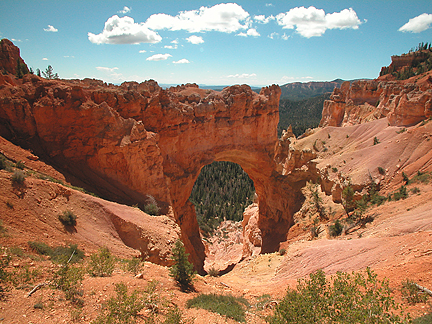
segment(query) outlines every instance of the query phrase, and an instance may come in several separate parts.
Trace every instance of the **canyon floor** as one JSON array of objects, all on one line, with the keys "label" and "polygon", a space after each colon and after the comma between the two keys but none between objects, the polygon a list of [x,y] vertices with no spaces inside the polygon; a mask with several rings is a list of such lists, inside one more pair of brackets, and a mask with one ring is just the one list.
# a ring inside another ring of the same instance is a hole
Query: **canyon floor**
[{"label": "canyon floor", "polygon": [[[114,285],[123,281],[130,290],[145,290],[149,283],[157,281],[155,295],[166,300],[168,306],[177,305],[186,318],[193,319],[195,323],[235,323],[235,321],[201,309],[186,309],[186,301],[202,293],[230,294],[246,298],[251,305],[246,316],[246,323],[265,323],[263,316],[271,313],[272,309],[260,306],[264,295],[270,301],[282,298],[288,286],[295,287],[297,280],[320,268],[329,276],[339,271],[352,272],[372,268],[380,279],[387,278],[395,294],[395,300],[405,305],[413,318],[430,311],[430,304],[407,305],[401,297],[400,290],[403,280],[410,279],[427,288],[432,289],[432,187],[430,183],[414,182],[407,185],[408,198],[397,201],[390,201],[367,210],[366,215],[373,216],[373,222],[333,239],[324,234],[313,240],[310,233],[311,217],[298,218],[295,225],[290,229],[288,240],[281,245],[287,252],[283,255],[277,252],[249,257],[240,261],[242,249],[242,226],[237,223],[223,223],[216,235],[208,240],[206,268],[214,267],[222,269],[232,266],[232,270],[219,277],[197,276],[194,283],[195,292],[181,292],[169,275],[168,266],[170,251],[180,232],[171,215],[149,216],[136,208],[107,201],[84,193],[69,185],[61,172],[41,161],[31,153],[0,137],[0,152],[13,162],[23,161],[27,177],[23,185],[16,185],[10,179],[13,172],[0,169],[0,212],[3,231],[0,238],[3,257],[8,253],[13,256],[7,271],[18,273],[19,282],[5,293],[5,298],[0,301],[0,322],[5,323],[90,323],[100,313],[103,303],[114,295]],[[145,261],[139,278],[124,270],[119,261],[111,277],[93,277],[85,275],[82,286],[84,306],[78,309],[65,299],[62,292],[45,286],[26,297],[36,284],[50,281],[58,266],[43,256],[36,255],[28,245],[28,241],[41,241],[53,246],[75,244],[89,256],[102,246],[106,246],[119,258],[134,258],[146,250],[149,261],[153,256],[152,251],[163,257],[160,265]],[[421,141],[428,141],[422,134],[430,134],[430,130],[418,127],[399,133],[378,121],[367,132],[343,127],[339,135],[334,128],[318,131],[328,137],[327,146],[341,147],[337,152],[321,156],[321,163],[340,164],[339,169],[348,170],[355,169],[361,147],[347,144],[340,144],[348,139],[348,131],[351,143],[369,143],[369,159],[373,160],[372,153],[376,151],[375,159],[381,159],[382,163],[394,163],[390,153],[385,156],[386,148],[370,148],[370,139],[377,136],[391,148],[391,143],[404,140],[393,136],[407,137],[406,142],[417,138]],[[77,225],[73,230],[63,227],[57,216],[66,209],[71,210],[77,215]],[[324,204],[328,204],[335,211],[329,220],[319,225],[324,228],[338,218],[345,217],[340,204],[332,204],[330,197],[324,197]],[[383,194],[397,190],[401,184],[398,175],[383,185]],[[418,158],[405,165],[415,169],[416,163],[430,152],[425,150]],[[341,161],[344,154],[357,154],[356,159]],[[140,246],[130,247],[135,236],[140,238]],[[148,311],[143,311],[137,322],[144,322]],[[308,141],[316,141],[316,133]],[[36,304],[43,305],[42,309],[34,308]],[[306,145],[305,140],[297,145]],[[400,160],[400,154],[393,159]]]}]

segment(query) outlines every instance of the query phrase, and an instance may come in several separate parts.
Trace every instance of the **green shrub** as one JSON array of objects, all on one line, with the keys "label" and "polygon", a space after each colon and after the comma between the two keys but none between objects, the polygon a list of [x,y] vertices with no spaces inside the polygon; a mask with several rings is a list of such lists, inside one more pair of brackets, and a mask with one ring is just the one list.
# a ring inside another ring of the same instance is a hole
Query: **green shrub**
[{"label": "green shrub", "polygon": [[177,240],[173,248],[172,253],[172,258],[175,263],[171,266],[169,270],[169,274],[177,283],[183,291],[190,290],[192,287],[192,282],[195,275],[195,270],[194,272],[193,265],[188,260],[189,254],[186,253],[183,243],[179,240]]},{"label": "green shrub", "polygon": [[83,259],[85,254],[82,250],[78,249],[77,245],[75,244],[71,244],[68,246],[58,246],[52,249],[52,251],[50,255],[52,261],[58,263],[76,263]]},{"label": "green shrub", "polygon": [[158,216],[159,214],[160,208],[155,204],[146,204],[143,211],[148,214],[154,216]]},{"label": "green shrub", "polygon": [[399,313],[400,307],[393,299],[387,280],[379,281],[374,273],[368,268],[364,274],[360,273],[347,274],[339,272],[328,281],[323,271],[319,270],[309,275],[309,279],[299,279],[296,290],[289,289],[283,299],[276,307],[274,314],[266,319],[272,324],[289,323],[303,324],[316,323],[344,323],[348,324],[355,323],[409,323],[401,315],[397,315],[393,312]]},{"label": "green shrub", "polygon": [[72,211],[68,210],[67,210],[58,216],[58,218],[63,225],[66,226],[76,226],[76,221],[77,217]]},{"label": "green shrub", "polygon": [[419,289],[413,281],[406,279],[402,284],[401,292],[404,299],[405,299],[411,304],[422,303],[426,303],[427,300],[429,296],[424,292]]},{"label": "green shrub", "polygon": [[209,275],[212,277],[218,277],[219,275],[219,271],[217,270],[213,267],[209,269],[208,274]]},{"label": "green shrub", "polygon": [[393,198],[396,202],[397,201],[401,199],[405,199],[409,196],[408,195],[407,191],[406,186],[404,186],[404,185],[400,187],[399,191],[398,191],[393,194]]},{"label": "green shrub", "polygon": [[0,170],[8,168],[7,167],[7,162],[5,157],[3,156],[5,155],[0,154]]},{"label": "green shrub", "polygon": [[[10,273],[5,269],[9,266],[9,265],[11,258],[9,255],[5,255],[0,257],[0,300],[4,299],[8,290],[8,288],[7,283],[10,281],[11,277]],[[0,251],[0,252],[4,252],[2,251]]]},{"label": "green shrub", "polygon": [[402,173],[402,177],[405,184],[408,184],[410,181],[408,176],[403,172]]},{"label": "green shrub", "polygon": [[432,323],[432,312],[430,312],[430,313],[418,318],[414,319],[412,322],[412,324],[428,324]]},{"label": "green shrub", "polygon": [[160,208],[158,207],[156,199],[152,196],[151,195],[147,195],[147,203],[144,207],[143,211],[149,215],[158,216],[160,211]]},{"label": "green shrub", "polygon": [[345,187],[342,192],[342,204],[348,216],[349,212],[353,211],[355,207],[354,196],[354,191],[351,185],[349,183],[348,186]]},{"label": "green shrub", "polygon": [[15,167],[19,169],[24,170],[25,166],[25,164],[20,160],[16,162]]},{"label": "green shrub", "polygon": [[205,294],[201,294],[196,297],[188,300],[186,304],[187,308],[199,308],[207,310],[235,320],[241,322],[245,322],[245,307],[249,304],[244,298],[240,298],[229,295]]},{"label": "green shrub", "polygon": [[331,236],[335,237],[341,235],[341,234],[343,230],[343,226],[339,220],[337,220],[333,223],[335,224],[330,225],[329,230]]},{"label": "green shrub", "polygon": [[82,303],[78,296],[82,295],[82,293],[79,289],[84,275],[84,270],[80,267],[73,267],[68,264],[64,264],[58,271],[55,275],[53,282],[54,286],[58,289],[62,290],[65,294],[65,298],[73,302]]},{"label": "green shrub", "polygon": [[96,324],[124,324],[135,323],[139,312],[146,306],[143,301],[140,297],[138,291],[134,291],[129,296],[128,292],[127,287],[124,283],[118,283],[115,287],[116,296],[112,297],[104,304],[102,314],[99,315],[96,320],[91,323]]},{"label": "green shrub", "polygon": [[102,247],[95,253],[90,256],[90,261],[88,271],[90,275],[97,277],[102,277],[111,276],[115,266],[116,260],[114,256],[112,255],[107,247]]},{"label": "green shrub", "polygon": [[30,241],[28,243],[31,249],[35,251],[37,253],[41,255],[45,255],[49,256],[52,255],[53,252],[51,247],[46,244],[42,242]]},{"label": "green shrub", "polygon": [[373,141],[373,145],[376,145],[380,143],[379,139],[376,137],[374,137]]},{"label": "green shrub", "polygon": [[384,175],[385,175],[386,172],[384,168],[380,167],[378,167],[378,170],[379,174]]},{"label": "green shrub", "polygon": [[84,258],[84,252],[78,248],[76,244],[70,244],[68,247],[64,246],[58,246],[53,248],[42,242],[38,242],[30,241],[28,243],[31,249],[40,255],[44,255],[49,256],[52,261],[58,263],[75,263],[79,261]]},{"label": "green shrub", "polygon": [[19,184],[23,184],[25,180],[26,177],[24,172],[20,170],[16,170],[13,174],[11,178],[11,181],[14,183]]},{"label": "green shrub", "polygon": [[279,254],[282,256],[286,254],[286,249],[283,248],[279,250]]},{"label": "green shrub", "polygon": [[423,172],[417,171],[417,173],[411,180],[411,182],[418,182],[426,184],[428,184],[430,180],[431,176],[431,174],[427,172]]},{"label": "green shrub", "polygon": [[122,261],[125,262],[125,266],[124,267],[125,271],[131,272],[132,274],[137,275],[142,269],[142,260],[139,258],[130,258],[132,259],[127,259]]}]

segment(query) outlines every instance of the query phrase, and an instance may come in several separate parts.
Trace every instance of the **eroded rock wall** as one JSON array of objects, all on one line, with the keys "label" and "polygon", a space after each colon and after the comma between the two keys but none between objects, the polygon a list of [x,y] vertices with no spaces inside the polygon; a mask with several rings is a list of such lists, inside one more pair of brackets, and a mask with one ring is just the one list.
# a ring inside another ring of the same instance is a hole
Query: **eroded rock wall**
[{"label": "eroded rock wall", "polygon": [[430,72],[420,77],[414,77],[404,81],[364,80],[343,83],[341,87],[334,90],[329,100],[325,101],[320,126],[347,126],[354,125],[386,117],[391,126],[409,126],[417,123],[432,116],[432,80]]}]

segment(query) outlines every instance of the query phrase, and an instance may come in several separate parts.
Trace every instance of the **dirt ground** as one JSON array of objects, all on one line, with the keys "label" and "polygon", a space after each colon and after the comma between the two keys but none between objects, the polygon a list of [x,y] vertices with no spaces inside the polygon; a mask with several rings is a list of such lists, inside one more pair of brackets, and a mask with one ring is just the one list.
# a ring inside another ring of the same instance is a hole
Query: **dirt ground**
[{"label": "dirt ground", "polygon": [[[195,291],[186,293],[180,291],[169,275],[168,264],[159,265],[153,262],[144,262],[139,278],[124,270],[120,262],[116,265],[113,275],[109,277],[92,277],[86,273],[81,287],[83,307],[79,309],[66,299],[62,291],[45,286],[26,297],[36,284],[49,282],[59,267],[44,256],[36,255],[28,245],[28,241],[40,241],[53,246],[75,244],[86,253],[86,259],[101,246],[106,246],[118,257],[128,259],[147,253],[158,259],[158,264],[169,263],[169,254],[173,244],[179,235],[179,229],[170,215],[152,217],[132,207],[112,203],[51,181],[40,179],[40,173],[64,181],[61,174],[29,153],[0,138],[0,151],[14,162],[23,161],[28,175],[23,186],[16,185],[10,180],[12,172],[0,169],[0,213],[3,231],[0,238],[2,259],[8,254],[13,257],[6,271],[16,273],[17,281],[5,294],[5,298],[0,301],[0,323],[89,323],[98,316],[105,301],[114,295],[115,285],[122,282],[126,284],[130,292],[136,289],[143,292],[150,282],[157,282],[155,296],[166,301],[168,306],[178,305],[185,318],[193,319],[195,323],[235,323],[235,321],[204,310],[186,309],[186,301],[202,293],[230,294],[248,299],[250,305],[246,317],[246,323],[265,323],[263,316],[270,313],[272,309],[258,307],[259,298],[267,293],[272,301],[282,298],[288,286],[295,287],[297,279],[306,277],[315,270],[322,269],[329,276],[339,271],[360,271],[370,266],[381,278],[388,278],[397,302],[403,302],[399,291],[403,280],[410,279],[432,290],[432,184],[413,183],[407,186],[409,197],[404,200],[387,202],[381,206],[368,209],[367,214],[374,217],[373,222],[337,238],[322,236],[312,240],[307,222],[300,221],[290,230],[289,241],[281,245],[287,250],[283,256],[278,253],[258,255],[239,261],[241,256],[242,228],[237,224],[224,224],[218,235],[210,239],[207,245],[206,269],[214,265],[221,269],[235,263],[233,270],[219,277],[197,276],[194,283]],[[58,215],[66,209],[72,210],[78,215],[76,230],[70,231],[58,221]],[[429,311],[429,304],[418,304],[407,308],[414,318]],[[128,247],[128,229],[141,244],[134,248]],[[143,310],[137,322],[142,324],[149,311]],[[410,192],[416,187],[417,194]],[[135,228],[131,223],[140,223]],[[41,310],[34,305],[42,305]]]}]

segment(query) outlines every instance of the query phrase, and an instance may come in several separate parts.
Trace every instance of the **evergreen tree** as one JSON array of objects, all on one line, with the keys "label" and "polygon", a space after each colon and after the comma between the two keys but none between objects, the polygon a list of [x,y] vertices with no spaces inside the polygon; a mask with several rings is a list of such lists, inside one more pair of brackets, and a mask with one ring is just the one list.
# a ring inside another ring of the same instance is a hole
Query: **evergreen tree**
[{"label": "evergreen tree", "polygon": [[169,275],[175,280],[180,287],[182,291],[186,291],[192,289],[192,282],[195,275],[195,270],[194,272],[193,265],[188,260],[189,254],[186,253],[184,246],[181,240],[177,240],[172,251],[172,259],[176,262],[171,267],[169,271]]},{"label": "evergreen tree", "polygon": [[48,65],[48,66],[45,71],[42,72],[44,78],[51,80],[52,79],[59,79],[59,77],[57,73],[54,73],[53,69],[51,65]]}]

